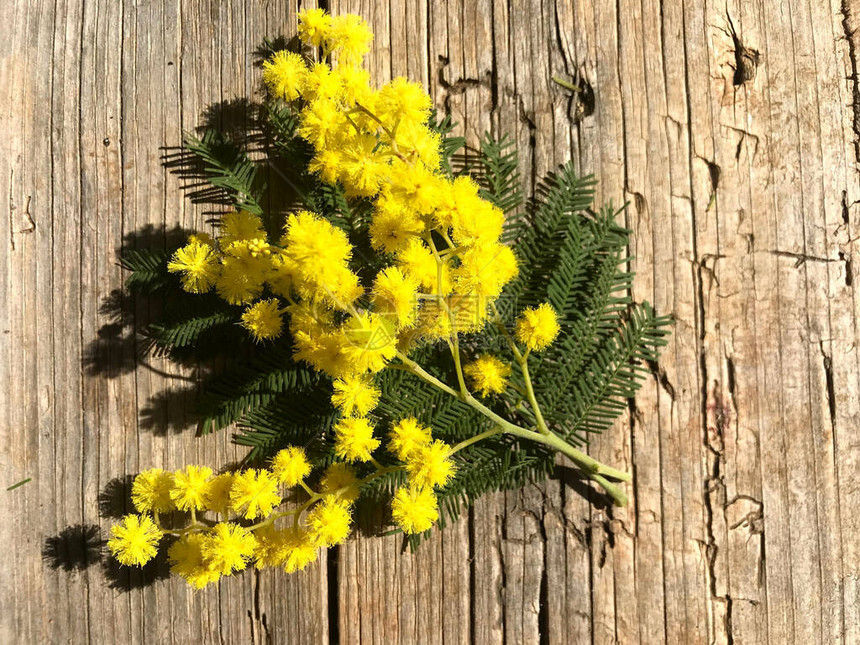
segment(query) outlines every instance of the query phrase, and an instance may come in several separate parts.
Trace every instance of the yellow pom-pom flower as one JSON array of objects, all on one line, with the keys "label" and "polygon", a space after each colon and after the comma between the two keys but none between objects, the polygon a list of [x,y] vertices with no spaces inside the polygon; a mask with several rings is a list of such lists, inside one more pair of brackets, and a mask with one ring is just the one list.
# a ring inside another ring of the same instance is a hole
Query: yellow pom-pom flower
[{"label": "yellow pom-pom flower", "polygon": [[220,220],[219,241],[220,248],[224,249],[234,242],[244,242],[261,238],[265,239],[265,235],[261,218],[247,211],[235,211],[224,214]]},{"label": "yellow pom-pom flower", "polygon": [[331,16],[323,9],[307,9],[298,12],[298,33],[301,40],[306,43],[315,47],[321,46],[324,40],[328,35],[331,28]]},{"label": "yellow pom-pom flower", "polygon": [[560,331],[557,315],[554,309],[548,303],[544,303],[535,308],[529,308],[523,311],[521,316],[517,322],[516,331],[516,338],[531,350],[542,350],[552,343]]},{"label": "yellow pom-pom flower", "polygon": [[441,286],[438,265],[431,251],[420,239],[412,238],[407,242],[405,247],[398,254],[398,264],[405,272],[419,283],[423,289],[430,293],[445,295],[451,293],[451,284],[450,267],[446,264],[442,265],[441,280]]},{"label": "yellow pom-pom flower", "polygon": [[309,532],[298,527],[289,528],[286,538],[285,557],[283,561],[284,569],[287,573],[293,573],[307,568],[307,566],[316,561],[318,554],[318,548],[314,543]]},{"label": "yellow pom-pom flower", "polygon": [[368,375],[356,375],[334,380],[333,386],[334,392],[331,398],[332,403],[341,411],[344,416],[365,416],[375,408],[381,395],[380,390],[374,386],[372,378]]},{"label": "yellow pom-pom flower", "polygon": [[407,534],[414,534],[423,532],[431,528],[438,519],[438,504],[436,496],[431,488],[425,488],[413,486],[399,487],[391,502],[392,517],[399,527]]},{"label": "yellow pom-pom flower", "polygon": [[432,105],[432,101],[429,95],[419,83],[412,82],[402,77],[397,77],[380,89],[378,105],[381,118],[391,120],[398,119],[405,124],[414,124],[427,122]]},{"label": "yellow pom-pom flower", "polygon": [[278,482],[269,471],[260,469],[249,469],[235,474],[230,496],[231,508],[235,511],[242,514],[247,520],[267,516],[272,512],[273,508],[281,503],[281,498],[278,492]]},{"label": "yellow pom-pom flower", "polygon": [[[384,250],[391,253],[399,253],[407,250],[411,241],[424,233],[425,229],[425,224],[417,214],[396,200],[380,198],[377,202],[369,229],[371,244],[376,250]],[[435,265],[433,257],[429,254],[429,260]],[[423,257],[421,261],[427,262]]]},{"label": "yellow pom-pom flower", "polygon": [[246,328],[257,342],[274,339],[281,335],[283,327],[282,311],[278,299],[261,300],[246,309],[241,318],[241,325]]},{"label": "yellow pom-pom flower", "polygon": [[209,481],[205,497],[208,509],[217,513],[224,514],[228,512],[230,508],[230,494],[234,480],[234,475],[231,471],[218,475]]},{"label": "yellow pom-pom flower", "polygon": [[476,244],[497,242],[503,231],[504,219],[504,212],[487,201],[478,199],[467,209],[459,206],[455,212],[452,223],[453,238],[456,243],[469,247]]},{"label": "yellow pom-pom flower", "polygon": [[107,545],[111,552],[120,564],[128,566],[142,566],[157,554],[157,545],[163,534],[148,515],[126,515],[121,523],[111,527],[112,536],[108,541]]},{"label": "yellow pom-pom flower", "polygon": [[260,569],[282,565],[288,554],[288,530],[280,529],[270,524],[258,528],[253,531],[256,543],[254,552],[255,568]]},{"label": "yellow pom-pom flower", "polygon": [[197,589],[201,589],[210,584],[218,581],[221,576],[220,572],[209,569],[202,553],[202,546],[206,538],[202,533],[191,532],[184,535],[171,545],[168,551],[168,558],[171,564],[171,572],[182,577],[188,584]]},{"label": "yellow pom-pom flower", "polygon": [[516,257],[510,248],[501,244],[493,243],[485,243],[468,248],[462,253],[460,266],[453,272],[457,289],[460,293],[473,294],[479,296],[498,297],[504,286],[517,275],[518,269]]},{"label": "yellow pom-pom flower", "polygon": [[335,439],[335,454],[342,459],[352,462],[361,461],[370,461],[372,452],[381,444],[379,440],[373,437],[374,426],[364,417],[349,417],[341,419],[334,427]]},{"label": "yellow pom-pom flower", "polygon": [[290,101],[297,99],[305,82],[305,76],[308,70],[301,56],[295,53],[286,51],[279,51],[263,64],[263,79],[272,94],[277,97]]},{"label": "yellow pom-pom flower", "polygon": [[491,394],[498,394],[503,392],[507,384],[507,380],[511,372],[511,367],[492,355],[484,354],[471,363],[464,367],[465,375],[469,378],[476,389],[485,397]]},{"label": "yellow pom-pom flower", "polygon": [[441,440],[436,440],[428,445],[419,448],[412,452],[406,461],[406,468],[410,481],[415,485],[421,487],[433,487],[444,486],[453,476],[456,470],[451,455],[451,448]]},{"label": "yellow pom-pom flower", "polygon": [[350,137],[341,150],[340,173],[347,197],[372,197],[377,194],[383,181],[387,178],[390,166],[386,157],[382,152],[378,151],[378,141],[375,136],[362,134]]},{"label": "yellow pom-pom flower", "polygon": [[322,490],[325,495],[329,497],[336,497],[347,503],[351,503],[357,499],[360,493],[359,488],[357,484],[358,480],[354,471],[350,466],[344,463],[337,462],[330,465],[326,470],[322,478],[321,483]]},{"label": "yellow pom-pom flower", "polygon": [[171,494],[173,486],[173,475],[158,468],[154,468],[141,472],[134,480],[132,486],[131,499],[136,509],[142,513],[148,512],[159,513],[169,512],[176,509]]},{"label": "yellow pom-pom flower", "polygon": [[406,462],[415,451],[429,446],[432,440],[430,428],[421,424],[413,416],[399,421],[392,428],[389,434],[388,450],[394,454],[401,461]]},{"label": "yellow pom-pom flower", "polygon": [[291,446],[279,451],[275,456],[272,463],[272,470],[277,480],[288,487],[292,487],[301,483],[310,473],[312,469],[311,465],[308,460],[304,449],[300,447]]},{"label": "yellow pom-pom flower", "polygon": [[183,290],[193,293],[204,293],[209,291],[215,283],[219,269],[216,255],[210,245],[195,241],[176,250],[167,266],[169,273],[181,273],[181,282]]},{"label": "yellow pom-pom flower", "polygon": [[212,468],[190,465],[184,469],[177,471],[173,478],[173,487],[170,493],[172,499],[179,510],[187,511],[194,510],[204,510],[208,504],[209,481],[213,473]]},{"label": "yellow pom-pom flower", "polygon": [[[318,137],[317,141],[311,141],[318,149],[326,143],[330,145],[343,141],[346,136],[353,132],[349,128],[349,122],[340,109],[340,101],[343,90],[340,79],[326,63],[314,63],[308,70],[305,76],[302,94],[309,103],[300,116],[303,126],[314,127],[318,128],[318,134],[325,132],[325,136]],[[318,121],[325,113],[329,113],[336,118],[329,123],[323,124]],[[318,120],[311,124],[307,120],[312,117]],[[300,129],[299,134],[306,136]],[[325,130],[320,129],[323,125]]]},{"label": "yellow pom-pom flower", "polygon": [[235,305],[241,305],[248,304],[260,296],[262,292],[264,283],[272,266],[271,255],[261,254],[256,251],[258,247],[246,241],[233,242],[221,257],[221,269],[215,284],[218,295],[229,303]]},{"label": "yellow pom-pom flower", "polygon": [[316,504],[307,516],[306,521],[311,533],[310,539],[313,544],[319,547],[330,547],[341,543],[348,537],[352,521],[349,505],[343,501],[333,496],[326,496],[322,502]]},{"label": "yellow pom-pom flower", "polygon": [[396,354],[397,335],[395,327],[385,318],[377,314],[362,313],[357,316],[350,317],[344,325],[340,341],[340,349],[344,362],[341,371],[348,374],[356,374],[366,372],[376,373],[382,370],[385,366]]},{"label": "yellow pom-pom flower", "polygon": [[352,248],[345,233],[317,215],[306,211],[289,216],[282,242],[284,256],[290,260],[295,268],[295,283],[300,293],[307,297],[329,298],[334,306],[348,306],[361,292],[357,278],[349,269],[347,264],[352,254]]},{"label": "yellow pom-pom flower", "polygon": [[330,51],[338,54],[338,62],[346,65],[355,66],[360,65],[363,57],[369,50],[373,35],[366,23],[360,16],[353,14],[346,14],[332,17],[329,31],[326,35],[325,41]]},{"label": "yellow pom-pom flower", "polygon": [[253,557],[256,546],[256,539],[250,531],[238,524],[222,522],[214,526],[205,536],[201,544],[201,552],[209,570],[225,576],[230,575],[235,571],[244,569],[247,565],[248,561]]},{"label": "yellow pom-pom flower", "polygon": [[389,267],[380,271],[375,280],[373,288],[373,303],[375,310],[390,317],[398,327],[409,327],[416,321],[418,300],[417,292],[418,288],[418,281],[407,275],[398,267]]}]

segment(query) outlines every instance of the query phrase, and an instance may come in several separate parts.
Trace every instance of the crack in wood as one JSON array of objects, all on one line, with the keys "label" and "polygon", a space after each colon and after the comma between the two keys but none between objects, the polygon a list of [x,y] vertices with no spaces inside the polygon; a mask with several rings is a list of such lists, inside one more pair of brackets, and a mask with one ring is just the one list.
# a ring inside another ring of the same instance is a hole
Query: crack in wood
[{"label": "crack in wood", "polygon": [[734,25],[730,12],[727,9],[726,14],[729,27],[728,34],[731,39],[733,44],[734,66],[733,85],[737,87],[755,79],[757,70],[761,60],[761,56],[759,51],[749,47],[745,46],[739,34]]},{"label": "crack in wood", "polygon": [[851,70],[847,78],[851,84],[851,93],[852,127],[854,138],[853,144],[856,163],[860,164],[860,77],[858,77],[858,59],[857,48],[854,38],[857,32],[857,27],[853,24],[855,17],[850,8],[848,0],[842,0],[840,7],[842,18],[841,22],[848,49],[848,57]]}]

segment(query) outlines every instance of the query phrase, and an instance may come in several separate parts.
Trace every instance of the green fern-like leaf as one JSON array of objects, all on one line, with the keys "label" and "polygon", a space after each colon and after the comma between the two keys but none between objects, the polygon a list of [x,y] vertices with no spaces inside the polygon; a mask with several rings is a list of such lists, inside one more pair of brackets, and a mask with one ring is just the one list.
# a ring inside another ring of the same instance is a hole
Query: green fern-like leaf
[{"label": "green fern-like leaf", "polygon": [[258,200],[265,187],[258,184],[258,166],[222,134],[213,130],[207,130],[200,139],[187,132],[184,137],[185,147],[197,156],[201,162],[209,183],[224,192],[238,208],[260,216],[264,212]]},{"label": "green fern-like leaf", "polygon": [[[579,377],[570,380],[570,389],[547,406],[547,415],[563,427],[566,439],[584,439],[588,433],[597,433],[606,430],[627,407],[627,399],[632,398],[650,372],[647,363],[657,361],[659,347],[665,346],[668,329],[673,320],[668,316],[658,317],[647,302],[631,308],[629,315],[622,322],[616,333],[608,336],[589,362],[581,371],[577,370]],[[546,383],[558,381],[568,367],[563,363],[553,370],[546,370]]]},{"label": "green fern-like leaf", "polygon": [[125,286],[129,291],[143,293],[153,293],[160,290],[171,282],[171,276],[167,270],[167,263],[173,252],[173,249],[127,249],[121,254],[120,261],[122,268],[131,272],[125,282]]},{"label": "green fern-like leaf", "polygon": [[317,373],[303,365],[297,364],[292,361],[289,343],[283,342],[258,352],[253,358],[232,367],[226,372],[211,378],[204,384],[198,407],[198,431],[203,434],[219,430],[239,421],[246,415],[269,404],[281,395],[289,393],[308,393],[320,388],[322,380]]},{"label": "green fern-like leaf", "polygon": [[456,125],[452,120],[450,115],[446,115],[440,120],[435,108],[431,113],[428,125],[430,129],[438,133],[441,138],[441,144],[440,148],[441,156],[441,165],[443,170],[449,177],[453,175],[452,159],[459,150],[464,147],[466,141],[465,137],[452,135],[451,133]]},{"label": "green fern-like leaf", "polygon": [[[481,142],[478,170],[482,185],[481,196],[490,201],[506,213],[509,219],[513,219],[514,212],[523,202],[523,197],[518,163],[518,158],[514,140],[506,136],[498,141],[486,134]],[[511,241],[509,234],[502,241]],[[513,233],[509,228],[508,233]]]}]

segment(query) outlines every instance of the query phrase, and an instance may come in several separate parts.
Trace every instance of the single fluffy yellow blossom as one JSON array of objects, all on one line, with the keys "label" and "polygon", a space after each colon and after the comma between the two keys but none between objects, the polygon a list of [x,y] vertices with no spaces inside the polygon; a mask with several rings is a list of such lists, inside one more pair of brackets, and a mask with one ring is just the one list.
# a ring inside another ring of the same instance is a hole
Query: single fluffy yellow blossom
[{"label": "single fluffy yellow blossom", "polygon": [[366,23],[360,16],[353,14],[346,14],[332,17],[329,31],[326,35],[325,40],[329,50],[337,54],[339,63],[350,66],[357,66],[361,64],[363,57],[369,50],[373,35]]},{"label": "single fluffy yellow blossom", "polygon": [[204,510],[208,504],[209,481],[213,473],[212,468],[189,465],[184,469],[175,472],[173,479],[173,488],[170,493],[171,497],[179,510],[187,511],[194,510]]},{"label": "single fluffy yellow blossom", "polygon": [[253,214],[246,211],[224,213],[220,221],[219,240],[219,245],[224,249],[231,244],[235,242],[244,242],[260,238],[266,239],[261,218]]},{"label": "single fluffy yellow blossom", "polygon": [[398,159],[393,159],[390,172],[391,180],[387,190],[392,198],[403,201],[420,214],[429,215],[434,211],[439,200],[440,191],[445,182],[442,177],[419,161],[411,162]]},{"label": "single fluffy yellow blossom", "polygon": [[205,495],[208,509],[216,513],[225,514],[230,510],[230,495],[235,475],[231,472],[226,472],[215,477],[208,482],[208,489]]},{"label": "single fluffy yellow blossom", "polygon": [[380,390],[374,386],[372,378],[368,375],[357,375],[336,379],[333,384],[334,392],[331,399],[333,404],[346,416],[365,416],[376,407],[381,395]]},{"label": "single fluffy yellow blossom", "polygon": [[477,199],[470,207],[464,208],[459,205],[453,215],[452,228],[453,240],[461,245],[470,246],[480,243],[490,243],[497,242],[503,231],[504,219],[504,213],[498,208],[485,200]]},{"label": "single fluffy yellow blossom", "polygon": [[222,575],[217,571],[210,570],[205,562],[201,548],[205,540],[204,534],[195,532],[185,534],[170,546],[168,553],[168,558],[171,563],[171,572],[182,577],[194,588],[201,589],[211,583],[217,582]]},{"label": "single fluffy yellow blossom", "polygon": [[334,70],[334,74],[338,79],[342,88],[342,98],[350,107],[354,106],[357,102],[366,108],[371,108],[375,100],[373,91],[370,86],[370,75],[368,70],[358,67],[341,65]]},{"label": "single fluffy yellow blossom", "polygon": [[246,240],[232,243],[226,248],[224,253],[221,257],[221,269],[216,281],[216,290],[219,296],[231,304],[236,305],[248,304],[259,297],[263,290],[263,286],[272,267],[271,256],[267,254],[258,252],[259,246]]},{"label": "single fluffy yellow blossom", "polygon": [[318,151],[308,164],[308,168],[310,172],[318,173],[321,179],[325,182],[331,184],[336,184],[341,175],[343,159],[343,154],[340,148],[334,149],[330,148],[326,148]]},{"label": "single fluffy yellow blossom", "polygon": [[385,366],[396,354],[396,329],[392,323],[382,316],[375,314],[362,313],[357,316],[352,316],[345,322],[339,342],[341,351],[344,361],[339,371],[344,374],[370,372],[376,373],[382,370]]},{"label": "single fluffy yellow blossom", "polygon": [[380,441],[373,437],[374,426],[365,417],[344,417],[333,428],[335,435],[335,454],[342,459],[352,462],[361,461],[370,461],[372,452],[380,446]]},{"label": "single fluffy yellow blossom", "polygon": [[420,447],[411,453],[406,460],[406,467],[409,479],[414,485],[421,487],[433,487],[444,486],[453,476],[456,469],[451,457],[451,447],[438,439],[428,445]]},{"label": "single fluffy yellow blossom", "polygon": [[241,318],[241,325],[246,328],[257,342],[274,339],[282,335],[283,323],[279,300],[273,299],[261,300],[246,309]]},{"label": "single fluffy yellow blossom", "polygon": [[298,12],[298,34],[301,40],[307,44],[317,47],[321,46],[324,40],[328,35],[331,28],[332,17],[323,9],[307,9]]},{"label": "single fluffy yellow blossom", "polygon": [[181,283],[184,290],[193,293],[204,293],[209,291],[212,287],[218,274],[218,267],[217,258],[211,246],[200,242],[194,241],[176,250],[167,266],[169,273],[181,273]]},{"label": "single fluffy yellow blossom", "polygon": [[407,275],[398,267],[388,267],[377,274],[373,288],[373,304],[376,311],[391,318],[396,323],[397,327],[407,327],[412,325],[417,318],[418,298],[417,292],[419,285],[416,279]]},{"label": "single fluffy yellow blossom", "polygon": [[471,294],[495,298],[499,296],[505,285],[518,274],[517,260],[513,252],[508,246],[496,243],[484,243],[467,248],[461,255],[461,265],[453,272],[457,292],[465,294]]},{"label": "single fluffy yellow blossom", "polygon": [[392,122],[396,119],[402,123],[411,125],[425,123],[429,117],[432,106],[432,101],[429,95],[419,83],[412,82],[402,77],[397,77],[380,89],[377,107],[380,118]]},{"label": "single fluffy yellow blossom", "polygon": [[548,303],[544,303],[535,308],[529,308],[523,311],[517,323],[516,330],[516,338],[531,350],[542,350],[554,341],[560,330],[556,312]]},{"label": "single fluffy yellow blossom", "polygon": [[396,134],[396,141],[399,150],[406,152],[410,159],[418,159],[429,169],[435,170],[439,169],[441,160],[440,146],[441,142],[441,136],[422,123],[407,122],[399,124]]},{"label": "single fluffy yellow blossom", "polygon": [[122,523],[111,527],[112,536],[108,541],[107,545],[114,556],[122,565],[131,566],[142,566],[157,554],[157,545],[163,534],[148,515],[128,515],[123,518]]},{"label": "single fluffy yellow blossom", "polygon": [[[301,112],[301,123],[298,130],[299,135],[312,144],[318,151],[330,147],[339,146],[348,131],[349,123],[335,101],[329,98],[318,98],[311,103]],[[306,85],[314,78],[319,86],[328,87],[325,81],[329,78],[323,75],[310,73]]]},{"label": "single fluffy yellow blossom", "polygon": [[275,456],[272,463],[272,471],[279,482],[289,487],[293,487],[301,483],[310,473],[312,469],[311,465],[308,460],[304,449],[300,447],[291,446],[279,451]]},{"label": "single fluffy yellow blossom", "polygon": [[136,509],[142,513],[148,512],[161,513],[172,511],[175,507],[171,494],[173,486],[173,475],[158,468],[154,468],[141,472],[134,480],[132,486],[131,499]]},{"label": "single fluffy yellow blossom", "polygon": [[464,367],[465,374],[471,381],[476,389],[485,397],[491,394],[498,394],[503,392],[507,384],[507,380],[511,372],[511,367],[492,355],[488,354],[483,354],[474,361]]},{"label": "single fluffy yellow blossom", "polygon": [[341,151],[340,168],[340,176],[343,180],[346,196],[351,197],[372,197],[377,194],[383,181],[385,181],[390,170],[390,164],[387,158],[381,151],[377,150],[378,141],[375,136],[364,134],[351,136],[346,142]]},{"label": "single fluffy yellow blossom", "polygon": [[394,454],[399,460],[405,462],[418,450],[429,446],[432,440],[430,428],[420,424],[416,418],[410,417],[399,421],[390,429],[388,450]]},{"label": "single fluffy yellow blossom", "polygon": [[332,464],[327,468],[321,481],[322,492],[328,497],[336,497],[347,503],[351,503],[357,499],[360,493],[359,488],[357,484],[358,480],[353,469],[348,464],[337,462]]},{"label": "single fluffy yellow blossom", "polygon": [[206,533],[200,546],[202,555],[209,570],[225,576],[230,575],[235,571],[244,569],[247,565],[248,561],[253,557],[256,545],[256,539],[250,531],[238,524],[222,522],[214,526],[210,531]]},{"label": "single fluffy yellow blossom", "polygon": [[456,177],[453,181],[445,181],[440,185],[438,198],[433,216],[440,227],[446,230],[452,227],[455,219],[458,215],[460,210],[467,211],[480,208],[479,186],[476,181],[467,175]]},{"label": "single fluffy yellow blossom", "polygon": [[298,527],[293,527],[287,531],[286,546],[286,555],[283,562],[284,570],[288,573],[292,573],[306,569],[308,565],[316,561],[318,554],[318,549],[312,540],[309,532]]},{"label": "single fluffy yellow blossom", "polygon": [[419,487],[411,485],[398,488],[391,502],[392,517],[399,527],[407,534],[414,534],[423,532],[431,528],[438,519],[438,504],[436,496],[431,488]]},{"label": "single fluffy yellow blossom", "polygon": [[335,121],[329,125],[331,134],[338,133],[330,141],[341,139],[349,132],[348,128],[349,124],[343,112],[339,110],[339,103],[343,90],[339,76],[335,75],[329,65],[321,62],[312,64],[304,76],[304,84],[302,90],[303,97],[310,102],[301,115],[303,122],[309,115],[314,114],[318,117],[323,113],[316,108],[323,109],[327,112],[333,107],[337,112]]},{"label": "single fluffy yellow blossom", "polygon": [[278,492],[277,481],[269,471],[260,469],[249,469],[235,473],[230,495],[231,508],[235,511],[243,514],[246,519],[252,519],[269,515],[275,506],[281,504],[281,498]]},{"label": "single fluffy yellow blossom", "polygon": [[[390,198],[381,198],[377,200],[369,230],[371,243],[374,248],[392,253],[398,253],[407,249],[411,240],[422,235],[425,230],[425,225],[421,218],[413,211],[398,201]],[[433,261],[432,254],[429,259]]]},{"label": "single fluffy yellow blossom", "polygon": [[256,569],[260,569],[282,565],[289,552],[289,537],[288,530],[279,529],[270,524],[254,529],[255,544],[254,557]]},{"label": "single fluffy yellow blossom", "polygon": [[283,253],[295,266],[295,284],[303,297],[329,299],[332,305],[342,307],[347,306],[362,293],[358,279],[349,269],[348,262],[352,253],[352,248],[345,233],[317,215],[304,211],[289,216],[286,226],[286,231],[282,239]]},{"label": "single fluffy yellow blossom", "polygon": [[447,264],[443,264],[441,274],[441,290],[439,277],[438,264],[431,251],[420,239],[412,238],[407,243],[405,248],[398,253],[398,264],[404,271],[408,275],[414,279],[429,293],[434,293],[445,296],[451,292],[451,275],[450,268]]},{"label": "single fluffy yellow blossom", "polygon": [[326,496],[323,501],[316,504],[308,514],[306,521],[311,533],[310,541],[318,547],[330,547],[341,543],[348,537],[352,520],[349,505],[345,502],[333,496]]},{"label": "single fluffy yellow blossom", "polygon": [[268,60],[263,63],[263,79],[272,94],[277,97],[290,101],[297,99],[305,82],[305,76],[308,70],[301,56],[295,53],[286,51],[278,51]]}]

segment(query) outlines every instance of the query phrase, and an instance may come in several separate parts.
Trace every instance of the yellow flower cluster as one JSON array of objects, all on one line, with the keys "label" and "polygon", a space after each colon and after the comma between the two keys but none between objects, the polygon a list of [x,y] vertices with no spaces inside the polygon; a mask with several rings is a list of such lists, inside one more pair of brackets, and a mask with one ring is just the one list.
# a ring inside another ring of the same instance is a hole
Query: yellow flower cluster
[{"label": "yellow flower cluster", "polygon": [[438,518],[438,502],[434,489],[446,485],[455,473],[455,466],[452,458],[452,449],[442,441],[432,439],[430,428],[420,424],[414,417],[401,420],[393,426],[390,432],[388,449],[403,463],[408,477],[407,484],[396,491],[391,504],[392,517],[398,526],[407,534],[421,533],[431,528]]},{"label": "yellow flower cluster", "polygon": [[[337,545],[348,537],[352,521],[351,503],[358,497],[360,481],[346,464],[334,463],[322,475],[319,492],[314,491],[304,482],[313,470],[304,450],[298,447],[288,447],[276,454],[270,469],[250,469],[214,475],[210,468],[192,465],[175,472],[152,469],[139,473],[132,485],[132,500],[139,514],[129,515],[112,528],[108,547],[122,565],[142,566],[157,554],[159,544],[166,536],[173,540],[167,551],[172,571],[199,589],[252,564],[259,568],[281,566],[288,572],[302,570],[316,560],[318,548]],[[276,511],[283,499],[282,486],[289,488],[300,486],[310,498],[296,510]],[[174,520],[176,511],[190,512],[190,521],[182,528],[163,528],[161,514],[168,514]],[[277,527],[275,521],[289,517],[293,519],[287,526]]]},{"label": "yellow flower cluster", "polygon": [[[176,252],[168,268],[180,274],[184,288],[195,293],[213,289],[231,304],[247,306],[241,322],[258,341],[280,337],[283,330],[282,314],[289,312],[296,357],[343,382],[383,369],[399,349],[406,352],[419,338],[444,339],[460,333],[477,331],[486,323],[488,307],[519,270],[512,249],[500,243],[505,214],[480,196],[478,184],[469,177],[447,178],[440,168],[440,137],[428,124],[432,103],[422,86],[400,77],[375,90],[361,64],[373,36],[359,16],[331,16],[318,9],[299,13],[299,35],[307,45],[323,47],[324,62],[313,63],[292,52],[278,52],[264,64],[264,79],[272,95],[292,103],[299,117],[299,134],[314,147],[310,168],[323,182],[340,185],[348,198],[366,200],[373,206],[369,234],[373,246],[389,262],[366,287],[350,267],[353,250],[346,235],[320,215],[305,211],[290,215],[277,245],[268,240],[259,217],[243,211],[225,215],[217,242],[198,235]],[[345,404],[352,411],[369,409],[373,396]]]},{"label": "yellow flower cluster", "polygon": [[[356,272],[355,251],[346,233],[321,214],[304,210],[290,213],[280,231],[267,231],[260,216],[242,210],[223,215],[217,236],[193,235],[167,264],[188,293],[214,292],[231,305],[243,307],[240,323],[256,342],[274,340],[289,331],[295,357],[333,379],[332,403],[341,414],[332,429],[334,461],[321,473],[315,490],[307,484],[313,468],[302,447],[281,449],[267,470],[254,468],[216,475],[209,468],[193,465],[173,473],[151,468],[133,481],[132,500],[140,514],[128,516],[114,528],[109,547],[123,565],[142,565],[154,556],[162,539],[174,540],[167,551],[174,571],[197,589],[249,566],[282,566],[287,572],[302,570],[317,558],[317,549],[341,543],[350,534],[352,506],[365,482],[392,472],[405,470],[406,480],[390,501],[392,518],[407,535],[427,531],[439,518],[437,492],[455,476],[454,453],[472,440],[454,447],[432,437],[430,428],[409,417],[392,426],[385,446],[400,465],[383,467],[373,455],[383,445],[371,416],[382,395],[374,376],[398,356],[401,367],[439,384],[406,356],[421,339],[447,341],[456,363],[461,399],[484,408],[469,394],[465,379],[484,397],[502,393],[508,385],[510,365],[487,353],[461,368],[458,335],[482,330],[501,291],[518,273],[517,258],[501,241],[505,213],[481,196],[479,185],[467,175],[451,179],[442,170],[440,137],[428,124],[433,102],[422,86],[400,77],[375,90],[361,65],[373,36],[357,15],[331,16],[319,8],[299,13],[299,36],[306,45],[323,49],[320,63],[293,52],[277,52],[264,65],[263,76],[271,97],[289,103],[298,118],[298,133],[314,150],[308,169],[324,183],[339,186],[349,200],[362,202],[371,214],[367,236],[381,259],[374,276]],[[524,356],[508,335],[523,372],[529,352],[543,350],[560,332],[556,315],[548,304],[523,312],[514,337],[527,348]],[[298,509],[279,511],[287,487],[309,497]],[[189,512],[187,526],[163,528],[159,515]],[[353,468],[374,471],[360,479]],[[287,526],[275,525],[288,516]]]}]

